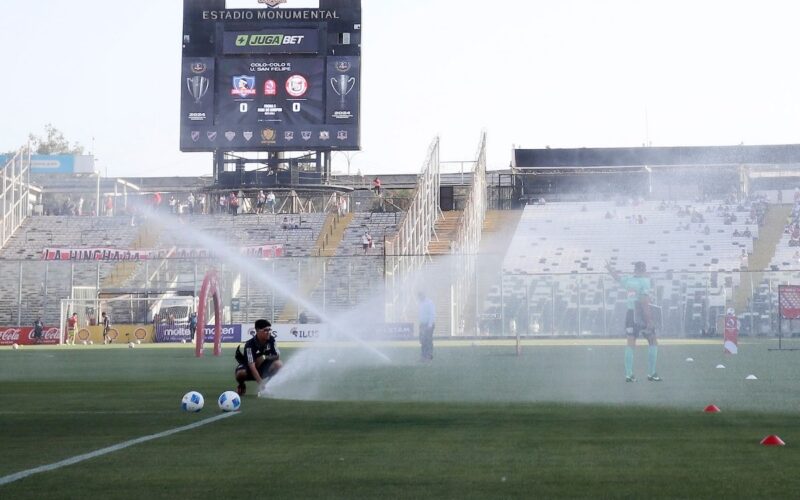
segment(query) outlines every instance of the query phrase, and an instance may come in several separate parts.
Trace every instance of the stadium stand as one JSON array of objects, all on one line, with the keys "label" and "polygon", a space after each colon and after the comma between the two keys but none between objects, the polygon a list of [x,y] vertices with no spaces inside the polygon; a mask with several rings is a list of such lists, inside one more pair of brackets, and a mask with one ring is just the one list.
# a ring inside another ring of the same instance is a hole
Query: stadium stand
[{"label": "stadium stand", "polygon": [[[713,319],[725,306],[731,294],[725,288],[737,285],[742,251],[752,252],[754,240],[758,237],[758,225],[749,207],[728,205],[718,202],[669,204],[651,201],[630,203],[604,202],[570,202],[529,205],[525,208],[503,263],[504,283],[489,293],[484,313],[492,316],[513,317],[531,333],[594,334],[613,331],[624,313],[624,297],[605,274],[605,263],[609,262],[617,269],[627,273],[634,261],[644,260],[657,283],[658,302],[663,306],[665,327],[677,331],[699,332],[714,325]],[[720,283],[722,274],[730,278],[729,283]],[[734,231],[750,237],[734,236]],[[499,330],[496,324],[486,330]],[[504,310],[500,311],[501,293]]]},{"label": "stadium stand", "polygon": [[21,296],[22,307],[15,301],[0,301],[0,324],[30,324],[37,316],[41,316],[47,324],[58,324],[60,299],[70,296],[72,286],[95,287],[112,272],[116,263],[104,262],[82,262],[72,265],[68,262],[41,262],[43,247],[113,247],[130,248],[139,233],[137,227],[131,227],[129,217],[85,217],[51,216],[47,217],[28,217],[19,229],[0,252],[0,271],[6,276],[19,276],[19,279],[5,279],[0,287],[0,291],[7,297]]}]

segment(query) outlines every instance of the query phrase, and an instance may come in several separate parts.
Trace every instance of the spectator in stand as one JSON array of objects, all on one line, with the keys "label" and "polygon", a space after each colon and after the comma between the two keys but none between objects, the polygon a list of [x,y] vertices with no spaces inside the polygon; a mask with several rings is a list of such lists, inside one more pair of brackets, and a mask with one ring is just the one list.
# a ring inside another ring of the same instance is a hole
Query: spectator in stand
[{"label": "spectator in stand", "polygon": [[738,228],[737,230],[736,228],[732,234],[732,237],[737,238],[735,237],[739,237],[742,235],[738,232]]},{"label": "spectator in stand", "polygon": [[107,217],[113,216],[113,208],[114,204],[113,199],[111,195],[110,195],[106,197],[105,204],[105,213]]},{"label": "spectator in stand", "polygon": [[205,212],[205,204],[206,202],[205,195],[203,195],[199,197],[198,205],[200,214],[204,214]]},{"label": "spectator in stand", "polygon": [[752,238],[752,234],[749,228],[745,228],[744,232],[742,234],[743,237],[748,238]]},{"label": "spectator in stand", "polygon": [[78,216],[82,216],[83,215],[83,211],[84,199],[82,195],[79,199],[77,206],[77,214]]},{"label": "spectator in stand", "polygon": [[155,192],[153,196],[153,209],[156,211],[160,210],[160,208],[162,200],[161,194],[159,192]]},{"label": "spectator in stand", "polygon": [[270,191],[267,195],[266,197],[266,201],[267,207],[271,212],[273,214],[275,213],[276,197],[273,191]]},{"label": "spectator in stand", "polygon": [[187,198],[187,207],[190,215],[194,214],[195,201],[196,202],[194,195],[190,192]]},{"label": "spectator in stand", "polygon": [[177,201],[174,196],[175,195],[170,195],[169,203],[170,211],[173,215],[177,213]]},{"label": "spectator in stand", "polygon": [[373,180],[373,189],[376,195],[379,196],[381,195],[381,180],[377,177],[376,176]]},{"label": "spectator in stand", "polygon": [[238,204],[239,206],[238,198],[236,192],[232,191],[229,195],[228,200],[228,204],[231,215],[237,215],[238,211]]},{"label": "spectator in stand", "polygon": [[224,213],[227,211],[228,199],[223,193],[219,197],[219,213]]},{"label": "spectator in stand", "polygon": [[259,190],[256,200],[256,208],[255,213],[258,214],[264,213],[263,212],[266,201],[266,196],[263,191],[264,190]]},{"label": "spectator in stand", "polygon": [[372,247],[372,238],[369,232],[365,230],[365,232],[362,236],[362,247],[364,251],[365,256],[366,255],[368,251],[368,249]]},{"label": "spectator in stand", "polygon": [[281,223],[281,228],[286,230],[291,229],[299,229],[299,225],[300,224],[289,221],[288,217],[284,217],[282,224]]},{"label": "spectator in stand", "polygon": [[744,270],[748,269],[749,265],[749,260],[747,252],[745,248],[742,248],[740,258],[740,270]]}]

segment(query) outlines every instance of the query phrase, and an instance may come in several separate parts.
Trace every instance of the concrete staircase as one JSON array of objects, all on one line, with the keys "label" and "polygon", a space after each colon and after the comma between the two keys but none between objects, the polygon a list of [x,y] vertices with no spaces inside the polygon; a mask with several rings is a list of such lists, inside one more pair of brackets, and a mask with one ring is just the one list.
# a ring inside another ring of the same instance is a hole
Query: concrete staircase
[{"label": "concrete staircase", "polygon": [[341,217],[334,214],[329,214],[324,224],[321,232],[316,243],[317,254],[322,256],[329,257],[336,255],[337,250],[344,237],[345,231],[350,224],[354,217],[354,213],[348,213]]},{"label": "concrete staircase", "polygon": [[[335,255],[338,247],[343,239],[345,231],[354,217],[353,213],[349,213],[341,217],[334,213],[329,213],[318,236],[313,254],[323,257],[331,257]],[[300,282],[299,294],[304,297],[310,297],[321,282],[324,270],[325,258],[305,259],[309,263],[305,268],[305,273]],[[287,302],[277,316],[277,322],[293,322],[298,318],[299,313],[296,302]]]},{"label": "concrete staircase", "polygon": [[428,252],[432,255],[444,255],[449,254],[452,240],[456,237],[461,221],[463,215],[463,211],[447,211],[442,213],[442,216],[437,219],[434,227],[435,235],[428,246]]},{"label": "concrete staircase", "polygon": [[766,214],[764,226],[759,229],[758,239],[754,243],[752,255],[748,257],[748,264],[752,274],[747,280],[743,275],[740,286],[735,290],[733,301],[736,311],[744,311],[752,294],[752,288],[743,284],[751,282],[755,284],[760,283],[764,272],[758,272],[768,268],[771,261],[775,254],[776,248],[782,236],[787,218],[791,215],[792,205],[770,205]]}]

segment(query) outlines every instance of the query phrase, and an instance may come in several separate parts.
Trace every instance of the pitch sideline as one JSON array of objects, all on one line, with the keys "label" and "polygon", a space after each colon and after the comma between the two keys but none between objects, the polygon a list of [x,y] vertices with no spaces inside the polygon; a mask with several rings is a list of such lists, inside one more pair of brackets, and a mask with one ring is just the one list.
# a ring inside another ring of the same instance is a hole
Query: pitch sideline
[{"label": "pitch sideline", "polygon": [[5,485],[41,472],[47,472],[78,463],[87,460],[111,453],[139,444],[196,428],[238,414],[237,412],[230,412],[221,414],[207,419],[184,426],[127,441],[101,449],[62,460],[54,463],[33,468],[8,475],[0,478],[0,486]]}]

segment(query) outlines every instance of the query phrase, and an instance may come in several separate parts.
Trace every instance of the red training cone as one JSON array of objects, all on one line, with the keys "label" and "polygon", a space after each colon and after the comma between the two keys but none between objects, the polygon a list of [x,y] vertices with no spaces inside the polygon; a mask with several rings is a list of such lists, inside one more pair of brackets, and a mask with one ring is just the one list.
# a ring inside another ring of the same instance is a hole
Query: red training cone
[{"label": "red training cone", "polygon": [[775,435],[770,435],[761,440],[760,444],[767,446],[782,446],[786,444],[779,436]]},{"label": "red training cone", "polygon": [[706,407],[705,406],[704,412],[713,413],[719,412],[721,411],[720,408],[713,404]]}]

